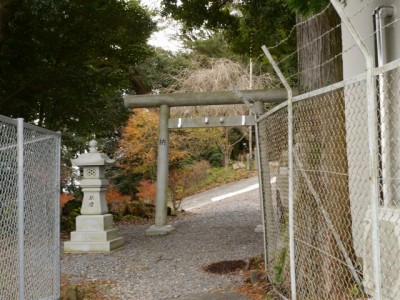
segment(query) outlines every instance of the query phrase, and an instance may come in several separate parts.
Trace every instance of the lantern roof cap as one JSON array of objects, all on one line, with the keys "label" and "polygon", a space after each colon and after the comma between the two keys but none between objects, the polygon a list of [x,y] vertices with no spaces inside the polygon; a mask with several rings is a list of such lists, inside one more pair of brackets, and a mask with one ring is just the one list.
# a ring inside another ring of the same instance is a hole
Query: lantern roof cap
[{"label": "lantern roof cap", "polygon": [[112,165],[116,162],[115,161],[114,159],[110,159],[106,154],[98,152],[97,149],[97,145],[98,145],[97,141],[93,140],[92,139],[89,143],[89,151],[90,152],[81,154],[77,159],[71,159],[71,161],[72,165],[80,167],[85,166],[107,166]]}]

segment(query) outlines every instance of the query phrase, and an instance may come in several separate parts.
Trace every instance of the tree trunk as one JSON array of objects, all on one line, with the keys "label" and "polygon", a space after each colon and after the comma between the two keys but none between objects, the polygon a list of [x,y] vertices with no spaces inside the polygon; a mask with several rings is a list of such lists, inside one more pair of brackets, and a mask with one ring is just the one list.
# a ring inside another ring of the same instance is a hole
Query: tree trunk
[{"label": "tree trunk", "polygon": [[231,127],[224,127],[224,135],[221,139],[221,141],[217,142],[217,144],[221,151],[223,155],[223,165],[226,170],[229,166],[229,163],[233,147],[234,146],[230,144],[230,133]]},{"label": "tree trunk", "polygon": [[[316,299],[350,299],[349,291],[355,284],[353,275],[344,263],[346,254],[355,265],[355,257],[352,240],[350,206],[347,175],[348,171],[346,148],[344,98],[342,89],[331,92],[299,102],[294,105],[294,119],[295,151],[305,170],[314,170],[307,173],[308,183],[301,171],[296,170],[295,220],[296,226],[296,235],[303,243],[296,244],[296,274],[299,298]],[[332,7],[327,12],[304,23],[297,27],[297,33],[299,76],[299,92],[303,93],[323,87],[342,80],[342,63],[340,54],[342,50],[340,23],[340,19]],[[334,234],[336,230],[345,250],[340,248]],[[319,196],[319,202],[310,190],[310,184]],[[298,21],[304,21],[302,17],[298,17]],[[329,220],[333,223],[329,227]]]}]

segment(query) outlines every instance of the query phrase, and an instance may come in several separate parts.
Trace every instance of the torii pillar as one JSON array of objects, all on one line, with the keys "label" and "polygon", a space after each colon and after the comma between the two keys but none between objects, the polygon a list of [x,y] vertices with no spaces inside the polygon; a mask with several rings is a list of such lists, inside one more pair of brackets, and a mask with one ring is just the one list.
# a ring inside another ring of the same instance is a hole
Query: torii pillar
[{"label": "torii pillar", "polygon": [[166,224],[167,210],[168,180],[169,162],[168,164],[169,148],[169,131],[168,122],[170,115],[170,107],[164,104],[159,107],[159,134],[158,147],[157,170],[157,179],[156,200],[155,221],[155,225],[153,225],[146,231],[146,235],[166,235],[173,231],[174,227]]}]

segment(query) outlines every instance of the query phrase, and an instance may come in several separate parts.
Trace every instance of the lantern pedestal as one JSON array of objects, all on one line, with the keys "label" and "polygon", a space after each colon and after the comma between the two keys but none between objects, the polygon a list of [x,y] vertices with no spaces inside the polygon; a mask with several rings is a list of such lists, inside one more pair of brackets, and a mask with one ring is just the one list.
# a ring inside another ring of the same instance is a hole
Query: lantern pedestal
[{"label": "lantern pedestal", "polygon": [[109,252],[121,247],[124,245],[124,240],[119,233],[118,230],[113,227],[113,218],[111,214],[106,214],[104,215],[81,215],[76,218],[76,231],[71,232],[71,241],[64,242],[64,252]]}]

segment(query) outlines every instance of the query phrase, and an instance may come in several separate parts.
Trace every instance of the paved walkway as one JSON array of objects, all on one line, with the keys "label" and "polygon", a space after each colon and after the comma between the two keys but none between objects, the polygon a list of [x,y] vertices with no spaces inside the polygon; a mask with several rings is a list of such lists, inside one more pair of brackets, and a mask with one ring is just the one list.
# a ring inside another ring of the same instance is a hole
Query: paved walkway
[{"label": "paved walkway", "polygon": [[218,187],[212,189],[196,195],[186,198],[182,203],[181,207],[185,210],[191,210],[196,208],[200,208],[201,206],[206,205],[242,194],[255,190],[258,190],[259,185],[258,181],[258,177],[252,177],[238,181]]}]

